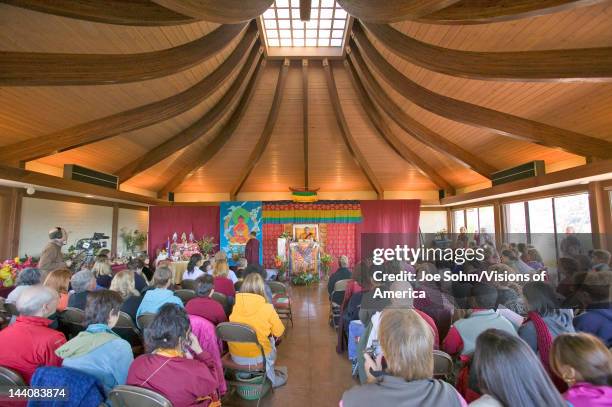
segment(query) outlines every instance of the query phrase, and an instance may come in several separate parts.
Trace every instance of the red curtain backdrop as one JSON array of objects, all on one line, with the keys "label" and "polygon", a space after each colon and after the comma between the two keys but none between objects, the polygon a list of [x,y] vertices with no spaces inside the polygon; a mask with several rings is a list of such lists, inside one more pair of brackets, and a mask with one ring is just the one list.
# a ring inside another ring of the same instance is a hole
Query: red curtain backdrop
[{"label": "red curtain backdrop", "polygon": [[279,236],[283,233],[284,229],[284,224],[263,224],[262,232],[263,238],[263,255],[264,259],[263,263],[265,268],[275,268],[274,261],[275,257],[277,254],[277,240]]},{"label": "red curtain backdrop", "polygon": [[149,226],[148,245],[149,255],[152,260],[157,256],[157,250],[165,247],[169,236],[172,240],[172,234],[175,232],[180,236],[184,231],[188,236],[191,231],[197,240],[201,240],[203,236],[210,236],[214,237],[217,244],[219,243],[220,227],[220,210],[219,206],[153,206],[149,208]]},{"label": "red curtain backdrop", "polygon": [[343,255],[347,256],[349,260],[349,267],[353,267],[356,258],[355,245],[355,235],[356,223],[329,223],[327,226],[327,233],[325,245],[325,251],[333,256],[334,262],[332,263],[330,273],[332,273],[336,271],[338,267],[338,258]]},{"label": "red curtain backdrop", "polygon": [[420,200],[365,200],[361,202],[361,207],[363,219],[362,223],[356,224],[355,235],[355,245],[356,257],[359,261],[361,257],[361,234],[364,233],[395,233],[410,234],[414,237],[414,241],[410,244],[416,244],[418,234],[420,210]]}]

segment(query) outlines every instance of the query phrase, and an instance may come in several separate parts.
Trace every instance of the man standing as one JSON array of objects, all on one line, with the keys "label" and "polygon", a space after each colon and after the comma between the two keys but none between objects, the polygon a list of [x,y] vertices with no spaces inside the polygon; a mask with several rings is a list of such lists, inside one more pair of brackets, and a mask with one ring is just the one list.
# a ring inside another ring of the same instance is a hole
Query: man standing
[{"label": "man standing", "polygon": [[260,265],[259,253],[260,249],[260,243],[256,236],[256,232],[252,231],[250,234],[250,239],[247,241],[245,249],[245,257],[248,264],[255,264]]},{"label": "man standing", "polygon": [[61,247],[66,244],[68,236],[66,230],[60,227],[56,227],[48,232],[50,241],[45,247],[40,257],[38,268],[43,274],[42,280],[43,282],[47,274],[55,270],[66,268],[67,266],[63,259],[63,256],[61,251]]}]

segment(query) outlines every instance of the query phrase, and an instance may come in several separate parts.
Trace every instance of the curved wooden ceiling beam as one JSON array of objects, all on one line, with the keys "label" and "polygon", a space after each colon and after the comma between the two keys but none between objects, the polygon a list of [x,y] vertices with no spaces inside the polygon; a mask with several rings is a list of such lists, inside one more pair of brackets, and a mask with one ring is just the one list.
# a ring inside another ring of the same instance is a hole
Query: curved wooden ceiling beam
[{"label": "curved wooden ceiling beam", "polygon": [[280,68],[273,100],[268,114],[267,119],[259,139],[242,170],[237,183],[231,190],[230,195],[230,200],[235,200],[237,195],[241,190],[252,171],[258,163],[266,148],[272,135],[273,130],[277,120],[283,96],[290,64],[289,60],[286,58]]},{"label": "curved wooden ceiling beam", "polygon": [[559,148],[571,153],[588,157],[609,158],[612,154],[612,143],[605,140],[592,137],[532,120],[523,118],[441,95],[419,85],[406,77],[385,60],[368,39],[358,24],[353,29],[353,34],[360,49],[385,81],[406,98],[421,107],[431,112],[455,121],[486,129],[501,135],[523,140],[554,148]]},{"label": "curved wooden ceiling beam", "polygon": [[359,168],[362,170],[368,181],[377,195],[378,199],[383,199],[384,195],[383,189],[358,146],[350,131],[343,112],[338,94],[333,72],[327,59],[323,59],[323,64],[329,96],[340,132],[347,148]]},{"label": "curved wooden ceiling beam", "polygon": [[197,21],[191,17],[180,14],[160,6],[148,0],[81,0],[77,1],[71,0],[0,0],[3,3],[44,13],[83,20],[110,24],[140,26],[162,26],[192,23]]},{"label": "curved wooden ceiling beam", "polygon": [[353,16],[362,20],[375,22],[386,23],[396,22],[420,18],[457,3],[460,0],[387,0],[383,1],[379,0],[337,0],[344,10]]},{"label": "curved wooden ceiling beam", "polygon": [[115,84],[147,80],[170,75],[188,69],[213,57],[244,30],[245,24],[221,25],[210,33],[194,41],[173,48],[139,54],[89,54],[43,53],[0,51],[0,86],[50,86]]},{"label": "curved wooden ceiling beam", "polygon": [[609,0],[476,0],[461,0],[453,5],[433,13],[420,18],[419,21],[424,23],[435,24],[463,25],[472,24],[483,24],[524,18],[535,17],[567,10],[601,3]]},{"label": "curved wooden ceiling beam", "polygon": [[495,80],[563,82],[574,81],[612,81],[612,47],[557,50],[522,51],[516,52],[485,52],[463,51],[441,47],[425,43],[408,36],[385,24],[361,23],[364,27],[386,47],[405,60],[427,69],[449,75],[473,79]]},{"label": "curved wooden ceiling beam", "polygon": [[179,115],[199,104],[213,93],[227,79],[230,74],[241,62],[249,51],[257,42],[258,35],[256,27],[252,25],[232,53],[215,71],[187,90],[162,100],[94,120],[52,133],[40,136],[3,147],[0,151],[0,160],[6,162],[29,161],[109,138],[124,133],[152,125]]},{"label": "curved wooden ceiling beam", "polygon": [[369,95],[383,111],[405,131],[412,136],[433,149],[452,158],[475,171],[486,178],[491,178],[491,174],[498,170],[490,165],[480,158],[450,141],[438,133],[423,125],[418,121],[409,115],[392,100],[376,80],[367,67],[360,54],[358,49],[349,48],[349,61],[357,76]]},{"label": "curved wooden ceiling beam", "polygon": [[211,141],[201,148],[196,161],[185,150],[175,161],[181,163],[181,168],[178,174],[168,181],[158,193],[158,197],[162,198],[168,194],[168,192],[172,192],[194,173],[199,168],[203,167],[209,160],[213,158],[231,137],[237,128],[246,111],[266,62],[263,54],[260,54],[254,71],[242,95],[240,100],[229,119],[223,127]]},{"label": "curved wooden ceiling beam", "polygon": [[273,0],[250,0],[248,1],[240,0],[152,0],[157,4],[181,14],[195,18],[208,21],[222,23],[235,23],[249,20],[257,17],[267,10],[273,2]]},{"label": "curved wooden ceiling beam", "polygon": [[434,183],[438,188],[443,190],[452,195],[455,191],[453,186],[431,166],[415,152],[400,140],[392,131],[385,121],[364,87],[360,82],[356,72],[348,60],[344,60],[344,64],[363,109],[367,114],[378,133],[391,149],[395,151],[401,158],[413,166]]},{"label": "curved wooden ceiling beam", "polygon": [[254,47],[246,61],[242,64],[242,68],[230,87],[220,100],[210,109],[195,122],[172,137],[126,165],[115,173],[119,178],[121,183],[124,183],[139,173],[144,171],[158,163],[172,154],[193,143],[215,126],[222,118],[233,101],[239,93],[239,91],[248,80],[250,73],[255,67],[255,61],[259,62],[257,57],[263,52],[263,49]]}]

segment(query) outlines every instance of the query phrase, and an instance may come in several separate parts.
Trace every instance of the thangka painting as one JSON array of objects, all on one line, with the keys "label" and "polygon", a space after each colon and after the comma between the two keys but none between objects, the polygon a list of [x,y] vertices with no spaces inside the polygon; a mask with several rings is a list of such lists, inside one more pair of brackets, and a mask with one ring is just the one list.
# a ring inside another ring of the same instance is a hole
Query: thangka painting
[{"label": "thangka painting", "polygon": [[250,237],[250,232],[256,232],[256,237],[260,242],[260,258],[263,259],[262,228],[262,203],[259,201],[245,201],[241,202],[221,202],[220,207],[220,249],[227,253],[230,265],[234,265],[239,258],[244,257],[245,246]]}]

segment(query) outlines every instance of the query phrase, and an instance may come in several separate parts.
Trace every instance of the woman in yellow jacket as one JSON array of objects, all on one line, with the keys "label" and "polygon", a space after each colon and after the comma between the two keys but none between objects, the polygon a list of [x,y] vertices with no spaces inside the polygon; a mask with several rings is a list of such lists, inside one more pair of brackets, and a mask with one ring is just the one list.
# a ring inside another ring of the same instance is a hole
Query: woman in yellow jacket
[{"label": "woman in yellow jacket", "polygon": [[[258,340],[264,350],[267,375],[271,382],[273,387],[278,387],[286,383],[287,379],[286,369],[275,369],[275,361],[276,357],[275,340],[283,334],[285,328],[271,303],[267,303],[265,295],[265,287],[263,279],[258,273],[251,273],[244,280],[239,293],[237,293],[233,310],[229,318],[230,322],[240,323],[250,326],[256,332]],[[229,342],[229,350],[233,361],[242,365],[254,365],[263,362],[260,350],[254,344]]]}]

